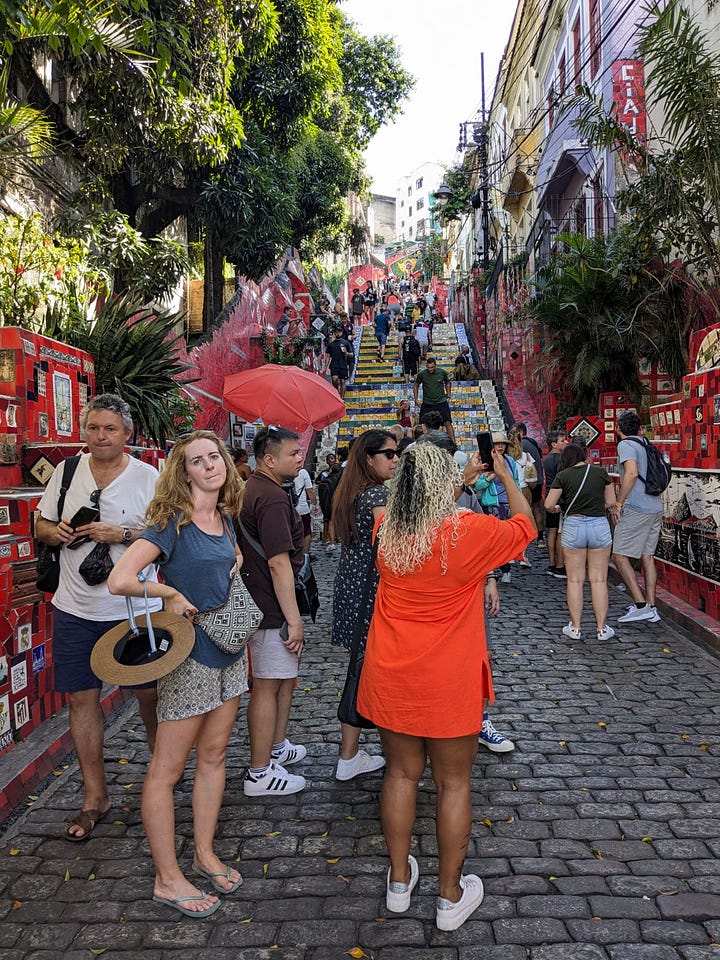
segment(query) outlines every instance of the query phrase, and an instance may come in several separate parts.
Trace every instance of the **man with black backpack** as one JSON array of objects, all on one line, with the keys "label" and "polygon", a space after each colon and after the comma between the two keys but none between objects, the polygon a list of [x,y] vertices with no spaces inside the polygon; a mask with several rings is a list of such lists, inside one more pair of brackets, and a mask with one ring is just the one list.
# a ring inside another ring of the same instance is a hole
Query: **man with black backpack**
[{"label": "man with black backpack", "polygon": [[[633,601],[626,614],[619,618],[620,623],[657,622],[661,619],[655,605],[657,575],[654,557],[662,524],[663,508],[660,494],[669,482],[671,470],[668,464],[664,463],[662,455],[641,433],[641,421],[636,413],[629,411],[619,415],[617,428],[620,439],[618,444],[621,484],[615,505],[611,510],[616,524],[613,547],[613,560],[628,589]],[[640,559],[644,578],[644,592],[640,587],[630,559]]]}]

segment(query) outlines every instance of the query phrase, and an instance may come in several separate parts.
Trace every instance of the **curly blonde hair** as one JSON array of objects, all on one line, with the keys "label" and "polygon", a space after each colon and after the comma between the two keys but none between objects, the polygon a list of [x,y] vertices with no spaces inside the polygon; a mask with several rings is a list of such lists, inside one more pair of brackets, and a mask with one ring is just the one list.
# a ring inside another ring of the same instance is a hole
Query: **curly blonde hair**
[{"label": "curly blonde hair", "polygon": [[147,509],[145,521],[148,526],[155,525],[164,530],[171,519],[176,518],[178,529],[191,522],[194,507],[190,485],[186,476],[185,452],[188,446],[196,440],[205,439],[213,441],[222,457],[226,467],[226,479],[218,494],[218,510],[222,513],[233,517],[239,514],[242,504],[244,486],[226,446],[214,432],[206,430],[197,430],[178,439],[170,452],[156,484],[154,496]]},{"label": "curly blonde hair", "polygon": [[418,569],[431,555],[444,520],[451,519],[451,531],[440,538],[440,559],[442,573],[447,572],[447,549],[455,544],[463,532],[462,515],[465,511],[459,509],[455,502],[456,488],[462,483],[458,465],[448,453],[431,443],[417,443],[404,452],[399,462],[383,520],[379,551],[388,567],[398,575],[410,573]]}]

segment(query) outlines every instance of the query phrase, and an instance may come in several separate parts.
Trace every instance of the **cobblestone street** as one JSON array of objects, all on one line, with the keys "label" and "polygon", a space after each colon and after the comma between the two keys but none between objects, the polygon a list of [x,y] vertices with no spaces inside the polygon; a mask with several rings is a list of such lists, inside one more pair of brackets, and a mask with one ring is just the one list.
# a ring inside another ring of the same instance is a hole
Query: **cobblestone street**
[{"label": "cobblestone street", "polygon": [[[308,747],[309,758],[297,769],[309,779],[305,792],[274,803],[244,798],[241,782],[248,755],[244,707],[231,746],[225,802],[219,823],[218,855],[238,864],[246,882],[211,919],[193,922],[151,902],[152,866],[140,819],[140,796],[147,753],[133,708],[128,706],[109,726],[106,753],[114,810],[86,844],[70,844],[61,838],[63,821],[79,806],[79,780],[74,762],[47,783],[5,834],[0,849],[0,956],[5,960],[79,960],[93,957],[153,960],[339,960],[346,956],[399,960],[718,960],[720,949],[720,662],[667,623],[618,626],[614,621],[624,610],[625,595],[611,588],[611,620],[619,635],[599,646],[586,609],[584,626],[591,640],[571,643],[559,631],[567,621],[563,582],[545,576],[546,554],[532,549],[532,569],[513,568],[512,583],[502,587],[502,610],[494,626],[496,704],[491,714],[497,728],[517,742],[515,753],[494,756],[481,748],[473,783],[475,822],[466,870],[480,874],[486,884],[486,901],[459,931],[443,934],[435,928],[436,860],[433,813],[434,789],[428,775],[422,784],[414,846],[422,877],[406,916],[389,915],[384,904],[386,859],[377,806],[381,775],[340,784],[333,778],[340,730],[334,716],[346,665],[345,655],[328,644],[334,558],[317,557],[324,604],[316,625],[310,628],[289,735]],[[176,791],[178,844],[183,865],[191,862],[191,774]],[[376,733],[365,737],[371,752],[379,751]]]}]

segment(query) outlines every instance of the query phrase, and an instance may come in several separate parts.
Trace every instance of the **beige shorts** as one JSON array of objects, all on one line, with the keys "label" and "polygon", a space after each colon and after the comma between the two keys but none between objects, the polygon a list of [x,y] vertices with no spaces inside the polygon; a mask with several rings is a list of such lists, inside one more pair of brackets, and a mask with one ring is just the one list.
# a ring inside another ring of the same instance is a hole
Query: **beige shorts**
[{"label": "beige shorts", "polygon": [[652,514],[640,512],[625,505],[613,536],[613,553],[638,560],[643,556],[653,556],[656,550],[661,528],[663,516],[661,512]]},{"label": "beige shorts", "polygon": [[257,631],[249,641],[253,677],[264,679],[294,679],[298,676],[299,662],[298,655],[288,650],[279,635],[281,628],[269,628]]}]

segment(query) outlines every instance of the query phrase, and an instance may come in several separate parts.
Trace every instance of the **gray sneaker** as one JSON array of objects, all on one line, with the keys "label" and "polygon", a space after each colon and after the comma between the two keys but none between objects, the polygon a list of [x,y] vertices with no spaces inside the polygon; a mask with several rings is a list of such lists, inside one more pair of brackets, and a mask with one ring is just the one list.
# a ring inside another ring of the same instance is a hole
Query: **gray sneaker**
[{"label": "gray sneaker", "polygon": [[619,623],[626,623],[646,621],[651,621],[655,622],[660,619],[655,608],[648,605],[642,607],[632,604],[628,609],[627,613],[617,619]]}]

